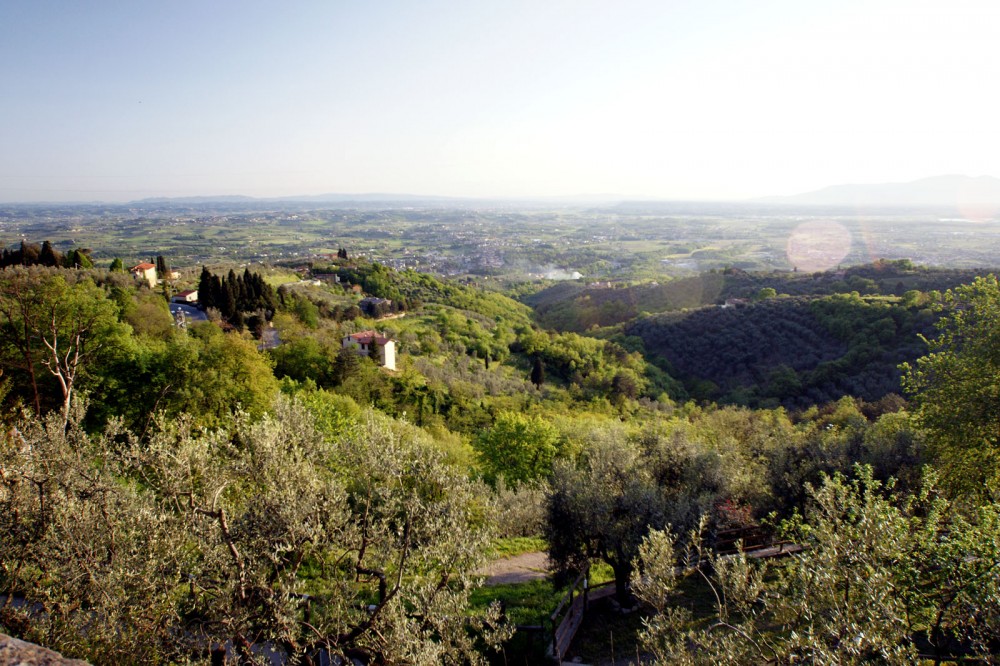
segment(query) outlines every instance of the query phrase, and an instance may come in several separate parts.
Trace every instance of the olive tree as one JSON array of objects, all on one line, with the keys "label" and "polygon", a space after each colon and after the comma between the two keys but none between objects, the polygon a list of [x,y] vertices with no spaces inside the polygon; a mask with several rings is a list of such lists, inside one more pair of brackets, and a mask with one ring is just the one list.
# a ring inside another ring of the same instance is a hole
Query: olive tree
[{"label": "olive tree", "polygon": [[178,516],[163,511],[151,495],[142,491],[136,481],[122,475],[122,460],[107,454],[121,433],[112,428],[100,436],[90,437],[79,427],[80,410],[72,410],[68,429],[57,411],[42,419],[26,419],[7,429],[0,439],[0,627],[13,634],[100,663],[161,661],[183,653],[174,644],[182,624],[173,598],[187,564],[189,550],[179,530]]},{"label": "olive tree", "polygon": [[660,490],[642,458],[638,447],[628,442],[619,427],[593,431],[591,445],[584,451],[578,464],[560,460],[556,465],[548,503],[546,535],[550,545],[550,558],[563,572],[584,571],[591,561],[605,561],[614,571],[617,600],[624,605],[631,605],[628,584],[639,545],[651,527],[662,527],[664,520],[664,504]]},{"label": "olive tree", "polygon": [[[908,664],[916,662],[918,639],[938,663],[958,653],[996,663],[991,651],[1000,632],[1000,505],[988,504],[966,515],[936,491],[932,475],[919,493],[911,496],[892,495],[892,484],[884,485],[873,478],[870,468],[859,467],[852,482],[837,474],[810,491],[811,502],[805,513],[786,523],[786,536],[804,549],[800,553],[768,565],[742,554],[731,557],[707,556],[686,560],[698,564],[680,570],[673,537],[665,532],[653,532],[642,544],[633,583],[637,594],[657,611],[645,625],[643,641],[660,663],[769,663]],[[695,625],[676,588],[680,576],[701,576],[715,595],[716,611],[707,621]],[[697,534],[690,542],[698,549]]]},{"label": "olive tree", "polygon": [[164,422],[144,441],[114,429],[90,438],[72,420],[68,431],[57,421],[18,424],[0,452],[0,529],[11,537],[0,551],[0,590],[8,599],[0,620],[7,629],[68,653],[104,662],[184,661],[198,656],[212,644],[229,644],[237,663],[251,662],[264,651],[275,652],[292,663],[327,657],[371,663],[481,663],[480,649],[505,636],[496,609],[484,614],[469,613],[468,599],[491,534],[483,489],[450,467],[413,427],[370,412],[333,432],[318,429],[312,416],[298,403],[280,399],[268,415],[237,414],[208,432],[184,415]]}]

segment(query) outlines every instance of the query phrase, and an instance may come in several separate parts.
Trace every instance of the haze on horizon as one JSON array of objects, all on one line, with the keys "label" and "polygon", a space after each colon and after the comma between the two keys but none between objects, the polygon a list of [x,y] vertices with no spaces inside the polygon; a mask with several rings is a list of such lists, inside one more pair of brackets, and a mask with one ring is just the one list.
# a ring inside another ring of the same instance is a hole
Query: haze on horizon
[{"label": "haze on horizon", "polygon": [[620,4],[585,0],[381,3],[247,1],[140,3],[31,1],[0,4],[0,201],[125,201],[147,197],[239,194],[258,197],[375,192],[472,197],[535,197],[607,193],[669,199],[730,199],[803,192],[841,183],[902,182],[939,174],[1000,175],[996,109],[1000,62],[995,56],[995,37],[1000,31],[1000,4],[980,1],[866,0],[799,2],[628,0]]}]

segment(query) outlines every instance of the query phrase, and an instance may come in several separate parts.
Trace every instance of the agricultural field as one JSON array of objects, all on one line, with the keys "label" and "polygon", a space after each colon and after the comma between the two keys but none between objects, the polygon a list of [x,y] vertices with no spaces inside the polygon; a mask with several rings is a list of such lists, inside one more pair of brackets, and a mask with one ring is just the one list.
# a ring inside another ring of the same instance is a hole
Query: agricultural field
[{"label": "agricultural field", "polygon": [[210,262],[273,263],[333,255],[340,248],[399,269],[410,268],[439,275],[499,278],[511,281],[581,278],[585,280],[652,281],[728,268],[743,270],[817,272],[884,259],[909,259],[920,265],[974,268],[993,265],[1000,254],[1000,226],[993,220],[959,219],[929,210],[857,212],[825,209],[797,209],[755,205],[634,204],[600,207],[582,207],[421,205],[343,208],[287,202],[246,202],[189,204],[164,202],[117,205],[5,205],[0,208],[0,244],[8,248],[22,241],[50,240],[60,252],[76,247],[90,248],[98,261],[120,256],[128,263],[161,253],[178,266],[195,266]]}]

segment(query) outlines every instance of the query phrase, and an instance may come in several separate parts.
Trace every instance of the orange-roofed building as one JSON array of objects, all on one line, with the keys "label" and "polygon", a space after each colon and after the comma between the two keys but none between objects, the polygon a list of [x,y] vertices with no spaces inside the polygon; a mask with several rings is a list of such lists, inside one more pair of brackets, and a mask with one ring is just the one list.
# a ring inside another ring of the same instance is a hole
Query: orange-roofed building
[{"label": "orange-roofed building", "polygon": [[130,273],[138,280],[146,282],[150,288],[155,288],[157,281],[157,275],[156,266],[151,263],[145,262],[136,265],[130,269]]}]

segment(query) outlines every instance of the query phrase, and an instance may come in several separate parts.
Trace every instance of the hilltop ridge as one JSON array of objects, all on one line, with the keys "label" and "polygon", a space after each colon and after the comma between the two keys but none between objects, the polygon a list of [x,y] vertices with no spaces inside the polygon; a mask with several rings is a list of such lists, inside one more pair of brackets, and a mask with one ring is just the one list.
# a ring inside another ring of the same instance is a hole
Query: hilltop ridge
[{"label": "hilltop ridge", "polygon": [[901,183],[849,184],[835,185],[812,191],[793,195],[765,197],[757,200],[763,203],[822,206],[884,207],[899,206],[930,207],[954,207],[958,209],[969,206],[993,205],[1000,208],[1000,179],[990,176],[943,175]]}]

